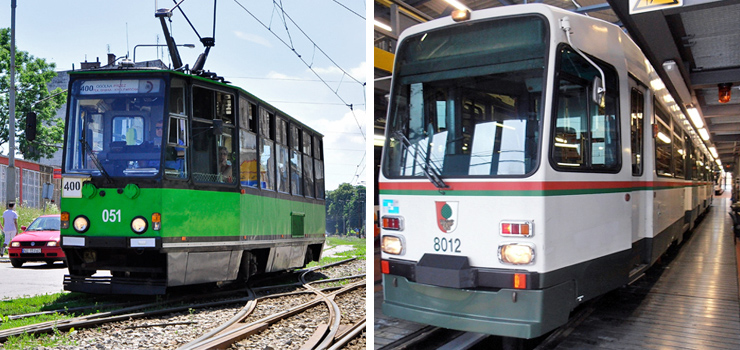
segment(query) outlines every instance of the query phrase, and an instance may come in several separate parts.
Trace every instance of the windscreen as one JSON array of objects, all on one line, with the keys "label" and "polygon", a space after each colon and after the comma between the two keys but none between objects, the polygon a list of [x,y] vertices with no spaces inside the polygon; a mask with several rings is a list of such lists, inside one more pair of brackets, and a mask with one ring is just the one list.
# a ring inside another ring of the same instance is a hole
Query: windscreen
[{"label": "windscreen", "polygon": [[537,168],[542,116],[541,109],[548,43],[545,19],[537,16],[526,16],[491,20],[452,26],[417,34],[404,40],[397,51],[394,80],[387,125],[386,147],[383,162],[384,175],[389,178],[429,176],[430,172],[441,177],[492,176],[526,176]]},{"label": "windscreen", "polygon": [[165,82],[161,79],[91,79],[75,81],[72,85],[67,127],[65,170],[70,173],[88,173],[94,176],[106,175],[112,177],[153,176],[158,174],[161,164]]}]

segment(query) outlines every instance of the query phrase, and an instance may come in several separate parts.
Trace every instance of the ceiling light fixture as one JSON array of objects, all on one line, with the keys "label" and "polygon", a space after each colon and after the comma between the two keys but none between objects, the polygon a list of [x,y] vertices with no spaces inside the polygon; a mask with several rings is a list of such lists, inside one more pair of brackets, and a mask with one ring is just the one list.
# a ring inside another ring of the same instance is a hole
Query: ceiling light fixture
[{"label": "ceiling light fixture", "polygon": [[663,66],[666,74],[676,90],[681,101],[681,104],[688,104],[692,103],[691,94],[682,76],[678,66],[674,60],[664,61]]}]

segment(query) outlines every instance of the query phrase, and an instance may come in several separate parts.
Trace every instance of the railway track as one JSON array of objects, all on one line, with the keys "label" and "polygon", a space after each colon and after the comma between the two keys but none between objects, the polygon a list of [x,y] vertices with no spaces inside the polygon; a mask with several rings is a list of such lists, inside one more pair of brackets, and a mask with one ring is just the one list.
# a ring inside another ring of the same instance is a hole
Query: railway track
[{"label": "railway track", "polygon": [[[353,273],[364,268],[364,261],[354,262],[347,260],[335,264],[301,271],[295,274],[296,283],[278,286],[263,286],[236,291],[239,296],[222,297],[218,300],[203,302],[181,302],[177,307],[165,307],[160,303],[148,303],[113,311],[0,331],[0,343],[9,337],[25,333],[34,334],[66,332],[67,344],[56,347],[62,349],[80,349],[94,347],[105,349],[140,348],[183,349],[214,348],[210,345],[215,341],[234,348],[281,349],[285,348],[306,349],[343,348],[345,343],[353,341],[364,343],[365,275]],[[283,332],[286,324],[303,332],[280,338],[273,335]],[[323,286],[328,283],[343,283],[343,286]],[[319,325],[314,329],[307,326],[313,324]],[[305,327],[294,327],[297,322]],[[234,337],[235,329],[240,336]],[[347,264],[355,267],[346,268]]]}]

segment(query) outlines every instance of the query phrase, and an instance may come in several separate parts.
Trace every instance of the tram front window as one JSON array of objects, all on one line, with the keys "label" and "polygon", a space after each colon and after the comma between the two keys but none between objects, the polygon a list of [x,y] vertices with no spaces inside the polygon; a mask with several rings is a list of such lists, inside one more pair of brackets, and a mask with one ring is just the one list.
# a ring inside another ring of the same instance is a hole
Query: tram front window
[{"label": "tram front window", "polygon": [[157,175],[160,171],[163,138],[164,92],[164,81],[160,79],[118,79],[114,80],[77,80],[72,87],[67,128],[65,171],[71,173],[86,173],[96,176],[107,175],[111,177],[148,177]]},{"label": "tram front window", "polygon": [[541,17],[518,17],[465,25],[418,34],[403,41],[397,52],[393,91],[388,122],[388,137],[383,168],[384,174],[390,178],[425,176],[424,172],[431,171],[442,177],[489,176],[524,176],[532,173],[537,167],[541,115],[542,91],[545,72],[547,45],[547,25]]}]

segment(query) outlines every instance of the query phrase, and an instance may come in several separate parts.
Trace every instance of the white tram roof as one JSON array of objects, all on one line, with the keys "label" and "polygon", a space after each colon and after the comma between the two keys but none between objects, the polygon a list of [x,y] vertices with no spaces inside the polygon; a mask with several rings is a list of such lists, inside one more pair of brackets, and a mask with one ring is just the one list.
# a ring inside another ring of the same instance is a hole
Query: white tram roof
[{"label": "white tram roof", "polygon": [[[615,66],[620,73],[620,87],[626,86],[627,72],[636,78],[639,82],[647,85],[656,99],[675,119],[681,123],[692,139],[694,144],[699,146],[708,157],[713,157],[700,137],[680,108],[653,67],[634,41],[617,26],[611,23],[592,17],[586,16],[545,4],[522,4],[471,11],[470,19],[463,22],[455,22],[450,15],[412,26],[403,31],[399,37],[398,42],[402,42],[406,37],[438,28],[499,17],[505,17],[526,14],[539,14],[548,19],[550,32],[549,38],[551,46],[555,43],[567,43],[567,39],[560,25],[560,18],[568,17],[571,24],[571,39],[574,45],[583,51]],[[550,61],[555,61],[551,56]]]}]

